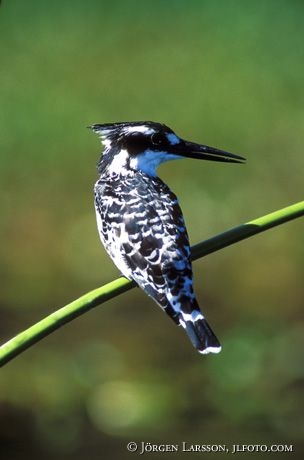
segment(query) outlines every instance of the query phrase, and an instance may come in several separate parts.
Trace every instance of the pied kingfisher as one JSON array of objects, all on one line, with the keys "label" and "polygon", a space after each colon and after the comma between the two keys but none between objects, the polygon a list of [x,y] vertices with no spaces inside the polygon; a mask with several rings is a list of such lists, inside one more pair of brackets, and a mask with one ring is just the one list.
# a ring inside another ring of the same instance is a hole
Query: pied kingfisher
[{"label": "pied kingfisher", "polygon": [[136,282],[176,323],[184,328],[194,346],[201,353],[218,353],[221,349],[220,344],[200,310],[194,292],[189,240],[182,213],[176,197],[164,182],[157,176],[156,169],[161,163],[171,160],[186,158],[193,158],[226,162],[241,163],[245,158],[227,152],[181,139],[170,128],[163,124],[149,121],[141,122],[123,122],[103,124],[95,124],[89,127],[100,136],[104,149],[98,165],[100,176],[95,185],[95,207],[100,238],[106,250],[122,274],[127,278]]}]

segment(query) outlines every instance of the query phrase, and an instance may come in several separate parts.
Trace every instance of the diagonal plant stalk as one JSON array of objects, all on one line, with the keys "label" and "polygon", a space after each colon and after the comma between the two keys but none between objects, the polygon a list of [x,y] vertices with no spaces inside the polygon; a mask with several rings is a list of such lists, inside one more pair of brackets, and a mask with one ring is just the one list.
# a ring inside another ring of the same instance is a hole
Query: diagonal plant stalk
[{"label": "diagonal plant stalk", "polygon": [[[66,323],[83,314],[92,308],[135,287],[135,283],[132,282],[123,277],[117,279],[103,286],[89,292],[51,314],[17,335],[0,347],[0,366],[5,364],[37,342]],[[195,245],[191,249],[192,261],[197,259],[254,235],[304,215],[304,201],[292,205],[243,224]]]}]

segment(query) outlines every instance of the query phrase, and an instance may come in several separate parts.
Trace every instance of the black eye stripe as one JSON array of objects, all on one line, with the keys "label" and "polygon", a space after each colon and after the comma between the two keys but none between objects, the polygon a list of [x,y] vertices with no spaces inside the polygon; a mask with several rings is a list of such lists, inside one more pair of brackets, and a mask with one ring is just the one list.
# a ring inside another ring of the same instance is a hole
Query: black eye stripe
[{"label": "black eye stripe", "polygon": [[138,132],[133,132],[120,138],[120,143],[119,141],[120,146],[128,151],[130,155],[136,155],[140,153],[150,149],[154,150],[159,150],[160,148],[167,149],[170,145],[170,144],[167,138],[164,134],[156,132],[152,134],[146,134]]},{"label": "black eye stripe", "polygon": [[134,132],[135,133],[131,133],[123,138],[121,146],[126,149],[129,153],[131,155],[135,155],[148,149],[151,144],[150,138],[143,134],[142,133]]}]

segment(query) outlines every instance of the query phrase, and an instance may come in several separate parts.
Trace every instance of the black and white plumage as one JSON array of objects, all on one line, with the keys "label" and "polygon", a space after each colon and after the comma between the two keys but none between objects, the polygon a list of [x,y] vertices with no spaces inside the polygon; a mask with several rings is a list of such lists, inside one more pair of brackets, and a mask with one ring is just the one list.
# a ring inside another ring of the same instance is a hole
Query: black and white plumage
[{"label": "black and white plumage", "polygon": [[238,163],[244,158],[214,148],[186,141],[177,136],[172,130],[163,124],[145,121],[143,122],[124,122],[109,124],[96,124],[89,127],[100,136],[104,150],[98,165],[100,176],[95,185],[95,205],[99,234],[103,245],[122,274],[129,279],[135,281],[176,323],[184,328],[194,346],[202,353],[218,353],[221,349],[220,344],[200,310],[193,290],[192,271],[189,240],[182,213],[176,197],[162,180],[156,176],[156,168],[163,162],[186,157]]}]

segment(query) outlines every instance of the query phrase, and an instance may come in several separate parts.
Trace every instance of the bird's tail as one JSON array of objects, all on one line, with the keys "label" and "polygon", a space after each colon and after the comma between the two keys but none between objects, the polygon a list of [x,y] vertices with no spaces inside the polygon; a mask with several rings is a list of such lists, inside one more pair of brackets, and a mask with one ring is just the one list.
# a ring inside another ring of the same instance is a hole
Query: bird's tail
[{"label": "bird's tail", "polygon": [[195,348],[202,354],[215,353],[219,353],[221,350],[221,346],[219,341],[213,332],[211,328],[199,309],[199,308],[195,301],[195,309],[191,304],[191,311],[189,307],[189,312],[187,312],[187,305],[183,305],[179,315],[179,321],[180,325],[184,328],[187,334]]}]

